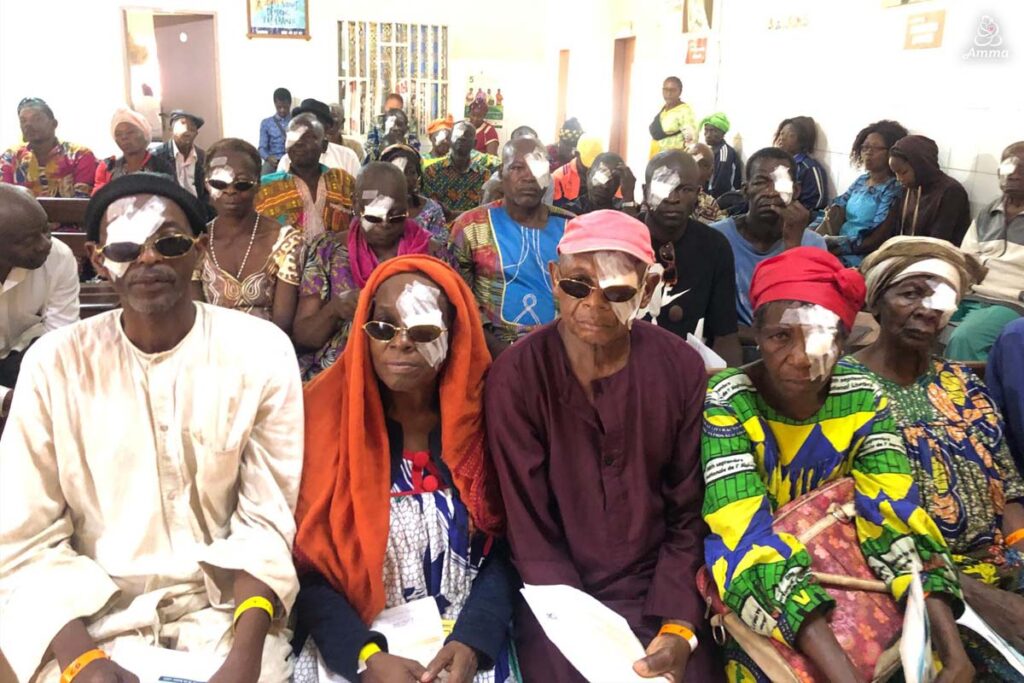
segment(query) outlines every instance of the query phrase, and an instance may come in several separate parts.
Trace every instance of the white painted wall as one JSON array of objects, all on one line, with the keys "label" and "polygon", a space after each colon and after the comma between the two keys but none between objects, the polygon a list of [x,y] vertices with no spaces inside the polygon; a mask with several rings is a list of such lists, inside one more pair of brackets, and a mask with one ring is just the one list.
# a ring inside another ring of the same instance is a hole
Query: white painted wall
[{"label": "white painted wall", "polygon": [[[771,143],[778,120],[799,114],[812,115],[820,125],[817,156],[830,170],[834,193],[844,191],[857,174],[847,160],[856,131],[880,118],[895,118],[912,131],[934,138],[940,146],[940,163],[966,187],[976,208],[999,195],[995,171],[1002,148],[1010,142],[1024,138],[1024,2],[1017,0],[935,0],[900,8],[884,9],[881,0],[716,0],[714,25],[705,65],[685,65],[688,35],[682,35],[680,0],[596,0],[608,14],[602,18],[584,17],[585,30],[564,32],[550,41],[557,65],[557,49],[571,49],[567,116],[578,116],[586,128],[607,138],[610,124],[610,103],[604,95],[611,73],[613,39],[625,35],[637,36],[632,88],[628,161],[639,177],[648,157],[647,125],[660,106],[660,85],[665,76],[676,75],[684,81],[684,99],[693,105],[698,119],[714,111],[725,111],[733,122],[729,138],[740,135],[744,156]],[[944,8],[947,14],[942,48],[907,52],[903,48],[907,15]],[[1010,57],[993,61],[965,61],[983,14],[993,17],[999,25]],[[767,29],[769,16],[806,15],[808,27],[776,32]]]},{"label": "white painted wall", "polygon": [[[122,8],[131,7],[166,12],[211,13],[215,14],[219,65],[221,102],[224,134],[258,141],[259,121],[273,112],[272,91],[279,86],[288,87],[296,98],[313,97],[330,103],[338,99],[337,24],[339,20],[395,20],[449,25],[449,93],[452,111],[461,112],[467,75],[484,67],[502,82],[508,132],[517,125],[554,119],[553,85],[542,95],[537,85],[545,80],[543,22],[536,19],[545,13],[544,0],[517,0],[516,9],[500,19],[477,4],[461,0],[376,0],[364,3],[311,0],[311,40],[247,38],[245,0],[39,0],[19,2],[4,1],[0,3],[0,144],[5,148],[21,140],[15,113],[18,100],[30,95],[47,99],[60,121],[59,137],[91,146],[99,156],[117,152],[108,130],[113,110],[126,101],[125,68]],[[479,27],[485,27],[491,33],[483,37]]]}]

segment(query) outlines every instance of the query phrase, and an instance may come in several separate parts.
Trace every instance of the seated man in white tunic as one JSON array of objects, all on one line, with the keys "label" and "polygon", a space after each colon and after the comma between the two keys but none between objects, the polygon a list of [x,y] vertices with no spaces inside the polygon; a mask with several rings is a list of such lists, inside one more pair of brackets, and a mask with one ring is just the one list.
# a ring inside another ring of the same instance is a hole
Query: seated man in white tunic
[{"label": "seated man in white tunic", "polygon": [[138,681],[122,651],[151,646],[195,653],[191,661],[210,660],[210,681],[286,681],[290,674],[287,616],[299,588],[290,553],[295,531],[293,518],[304,452],[302,396],[296,358],[288,338],[272,324],[231,310],[190,301],[190,276],[205,242],[202,211],[195,198],[166,177],[142,172],[114,180],[93,197],[85,216],[93,264],[118,292],[123,307],[44,336],[27,352],[0,452],[0,651],[19,681],[56,681],[62,675],[79,683]]}]

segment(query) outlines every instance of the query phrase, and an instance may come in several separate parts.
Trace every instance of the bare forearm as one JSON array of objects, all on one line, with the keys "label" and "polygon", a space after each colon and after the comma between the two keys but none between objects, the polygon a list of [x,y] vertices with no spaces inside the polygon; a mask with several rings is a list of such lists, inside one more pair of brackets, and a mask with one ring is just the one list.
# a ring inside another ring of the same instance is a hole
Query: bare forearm
[{"label": "bare forearm", "polygon": [[[259,663],[266,637],[271,625],[271,618],[263,609],[253,608],[247,610],[240,615],[235,626],[234,641],[230,654],[242,653],[254,659],[255,663]],[[253,597],[262,597],[276,607],[277,600],[275,594],[266,584],[247,573],[239,571],[235,576],[233,595],[236,606],[242,605],[245,601]]]},{"label": "bare forearm", "polygon": [[74,660],[87,651],[95,648],[96,644],[88,632],[83,619],[74,619],[64,626],[51,641],[50,649],[57,661],[62,671],[68,667]]},{"label": "bare forearm", "polygon": [[855,668],[839,644],[824,615],[820,612],[806,618],[797,636],[797,648],[813,662],[824,675],[825,679],[837,683],[854,683],[860,680]]},{"label": "bare forearm", "polygon": [[342,318],[333,309],[329,302],[322,305],[315,313],[300,317],[296,317],[293,329],[293,338],[296,343],[308,349],[320,349],[327,343],[343,323]]},{"label": "bare forearm", "polygon": [[[1024,505],[1016,501],[1007,504],[1004,510],[1002,529],[1005,537],[1021,529],[1024,529]],[[1020,551],[1024,552],[1024,539],[1016,542],[1012,547]]]}]

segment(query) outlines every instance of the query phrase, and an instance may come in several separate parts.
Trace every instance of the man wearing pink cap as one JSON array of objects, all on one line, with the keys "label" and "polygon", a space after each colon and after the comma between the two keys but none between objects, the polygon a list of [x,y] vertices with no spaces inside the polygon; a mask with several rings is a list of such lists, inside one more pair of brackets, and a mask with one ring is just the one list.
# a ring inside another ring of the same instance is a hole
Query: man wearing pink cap
[{"label": "man wearing pink cap", "polygon": [[[649,232],[643,223],[619,211],[601,210],[570,220],[558,247],[559,261],[548,266],[561,318],[539,328],[503,353],[491,368],[484,392],[489,442],[504,497],[513,559],[526,585],[565,584],[587,592],[624,617],[645,646],[648,655],[633,665],[641,677],[668,676],[671,681],[719,679],[710,648],[696,646],[706,635],[702,602],[693,580],[703,560],[703,539],[707,531],[699,516],[704,491],[699,470],[699,443],[706,376],[701,358],[680,337],[634,318],[648,302],[659,277],[649,272],[655,260]],[[529,609],[522,605],[517,615],[517,652],[525,680],[572,682],[585,680],[545,636]]]}]

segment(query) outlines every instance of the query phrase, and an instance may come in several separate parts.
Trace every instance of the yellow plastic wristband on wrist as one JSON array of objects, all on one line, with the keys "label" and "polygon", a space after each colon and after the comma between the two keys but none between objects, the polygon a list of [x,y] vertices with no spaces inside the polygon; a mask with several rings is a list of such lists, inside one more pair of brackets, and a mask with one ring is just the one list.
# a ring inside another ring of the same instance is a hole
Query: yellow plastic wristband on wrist
[{"label": "yellow plastic wristband on wrist", "polygon": [[1024,527],[1023,527],[1011,533],[1005,538],[1005,544],[1008,546],[1012,546],[1019,542],[1024,541]]},{"label": "yellow plastic wristband on wrist", "polygon": [[108,659],[108,655],[102,650],[98,648],[94,648],[85,652],[75,659],[61,674],[60,683],[71,683],[78,674],[89,664],[99,659]]},{"label": "yellow plastic wristband on wrist", "polygon": [[365,665],[369,658],[378,653],[382,652],[381,648],[374,642],[369,642],[359,651],[358,662],[361,665]]},{"label": "yellow plastic wristband on wrist", "polygon": [[682,625],[669,623],[670,624],[663,624],[657,635],[669,634],[678,636],[687,641],[690,646],[691,652],[696,650],[698,643],[695,633],[687,627]]},{"label": "yellow plastic wristband on wrist", "polygon": [[271,602],[265,598],[260,596],[253,596],[242,602],[235,610],[233,620],[233,629],[236,625],[242,614],[251,609],[260,609],[266,612],[272,622],[274,618],[274,608]]}]

